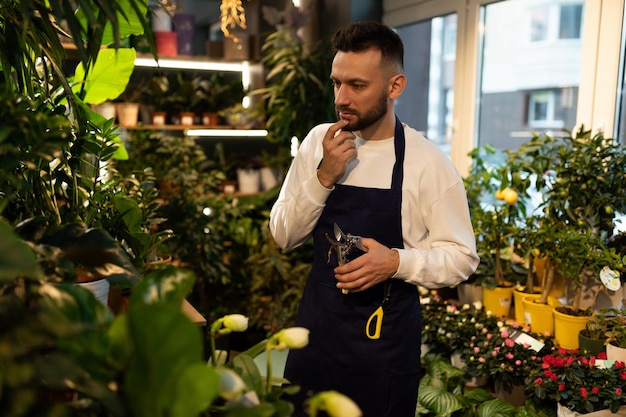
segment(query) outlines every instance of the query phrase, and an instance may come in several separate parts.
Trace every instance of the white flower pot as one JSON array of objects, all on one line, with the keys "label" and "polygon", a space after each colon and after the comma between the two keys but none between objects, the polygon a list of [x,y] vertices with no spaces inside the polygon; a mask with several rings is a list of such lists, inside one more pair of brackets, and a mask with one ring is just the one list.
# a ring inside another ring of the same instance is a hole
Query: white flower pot
[{"label": "white flower pot", "polygon": [[107,307],[110,287],[110,282],[106,279],[98,279],[98,280],[86,282],[78,283],[76,284],[92,292],[97,300]]},{"label": "white flower pot", "polygon": [[244,194],[253,194],[259,192],[260,188],[261,181],[260,172],[258,169],[238,169],[237,172],[239,191]]},{"label": "white flower pot", "polygon": [[626,407],[621,407],[616,413],[612,413],[609,409],[597,411],[585,414],[581,414],[577,412],[571,410],[563,406],[557,402],[557,417],[626,417]]},{"label": "white flower pot", "polygon": [[606,345],[606,349],[607,359],[610,360],[617,361],[626,362],[626,348],[619,347],[611,344],[610,343]]}]

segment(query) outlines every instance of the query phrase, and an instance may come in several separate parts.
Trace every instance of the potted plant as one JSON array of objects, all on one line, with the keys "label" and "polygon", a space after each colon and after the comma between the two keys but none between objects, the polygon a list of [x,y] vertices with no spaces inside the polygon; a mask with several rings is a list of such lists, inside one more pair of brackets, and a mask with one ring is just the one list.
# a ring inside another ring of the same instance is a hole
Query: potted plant
[{"label": "potted plant", "polygon": [[561,137],[552,137],[548,135],[535,135],[532,140],[523,145],[509,160],[523,175],[532,180],[532,187],[542,197],[538,208],[541,214],[538,223],[536,244],[539,255],[548,259],[549,265],[541,299],[541,303],[548,303],[548,296],[557,269],[567,280],[567,298],[570,311],[580,315],[583,293],[589,296],[585,299],[587,306],[593,306],[596,291],[589,291],[599,280],[599,272],[605,265],[616,271],[621,268],[621,261],[615,252],[608,247],[607,243],[614,230],[615,211],[624,211],[624,201],[615,196],[624,191],[625,186],[620,175],[615,173],[626,169],[626,156],[623,145],[598,133],[593,135],[582,127],[574,134],[567,132]]},{"label": "potted plant", "polygon": [[245,94],[241,80],[228,82],[225,78],[223,74],[217,72],[212,74],[209,79],[202,78],[196,79],[196,88],[198,99],[196,106],[196,112],[202,114],[204,125],[219,125],[219,112],[222,110],[237,104],[241,104]]},{"label": "potted plant", "polygon": [[592,416],[596,417],[625,415],[624,407],[626,400],[624,378],[624,362],[609,363],[600,366],[602,354],[598,357],[580,354],[578,350],[569,350],[560,348],[542,357],[541,367],[532,372],[529,378],[532,383],[528,390],[530,398],[534,401],[556,401],[557,415],[565,417]]},{"label": "potted plant", "polygon": [[606,352],[607,339],[613,326],[615,312],[611,309],[596,312],[590,317],[586,324],[585,329],[580,330],[579,335],[579,348],[581,353],[596,356],[602,352]]},{"label": "potted plant", "polygon": [[485,417],[495,415],[514,417],[516,410],[515,406],[501,399],[494,398],[490,392],[482,388],[475,388],[468,391],[464,390],[465,371],[452,366],[449,362],[431,354],[424,358],[426,372],[420,381],[418,397],[417,413],[427,415],[451,415],[458,412],[463,415],[474,415],[478,417]]}]

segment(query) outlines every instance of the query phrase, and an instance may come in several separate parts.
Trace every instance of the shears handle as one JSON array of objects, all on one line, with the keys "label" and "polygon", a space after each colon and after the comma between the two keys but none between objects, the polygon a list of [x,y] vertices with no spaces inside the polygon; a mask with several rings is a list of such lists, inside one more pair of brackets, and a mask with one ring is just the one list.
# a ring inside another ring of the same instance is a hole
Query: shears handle
[{"label": "shears handle", "polygon": [[[380,339],[383,317],[384,313],[383,312],[383,306],[379,306],[376,310],[370,317],[367,322],[366,327],[366,334],[369,339]],[[372,333],[372,324],[374,321],[374,330]]]}]

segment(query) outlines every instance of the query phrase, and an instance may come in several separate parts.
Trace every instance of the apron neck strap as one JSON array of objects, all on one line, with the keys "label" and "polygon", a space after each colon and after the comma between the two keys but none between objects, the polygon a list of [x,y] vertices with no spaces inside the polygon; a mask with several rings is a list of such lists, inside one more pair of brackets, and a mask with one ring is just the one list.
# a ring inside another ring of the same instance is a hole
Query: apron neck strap
[{"label": "apron neck strap", "polygon": [[396,158],[393,169],[391,189],[396,190],[401,190],[402,186],[403,178],[403,166],[405,154],[405,140],[404,129],[402,124],[396,115],[396,123],[394,136],[394,140],[395,154]]}]

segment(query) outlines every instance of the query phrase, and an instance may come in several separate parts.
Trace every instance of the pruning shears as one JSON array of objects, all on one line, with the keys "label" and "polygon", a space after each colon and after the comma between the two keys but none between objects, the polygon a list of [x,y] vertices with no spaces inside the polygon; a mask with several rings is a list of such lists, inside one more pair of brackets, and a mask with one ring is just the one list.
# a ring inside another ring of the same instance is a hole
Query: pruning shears
[{"label": "pruning shears", "polygon": [[[344,265],[347,261],[347,254],[355,247],[365,252],[366,252],[366,248],[362,244],[360,236],[353,235],[344,233],[338,225],[334,222],[333,231],[334,236],[332,238],[328,233],[324,234],[331,245],[328,252],[328,261],[330,261],[330,257],[333,250],[334,249],[337,256],[339,266]],[[347,294],[348,290],[342,288],[342,294]]]},{"label": "pruning shears", "polygon": [[[327,232],[325,235],[331,245],[328,252],[328,262],[330,262],[330,257],[334,248],[337,257],[339,266],[346,264],[348,252],[356,247],[364,252],[368,252],[363,245],[360,236],[353,235],[344,233],[335,222],[333,229],[334,236],[330,236]],[[383,300],[381,304],[369,318],[366,325],[366,334],[369,339],[380,339],[383,316],[383,308],[389,301],[391,293],[391,280],[388,280],[385,284]],[[349,294],[348,290],[342,289],[342,294]]]}]

